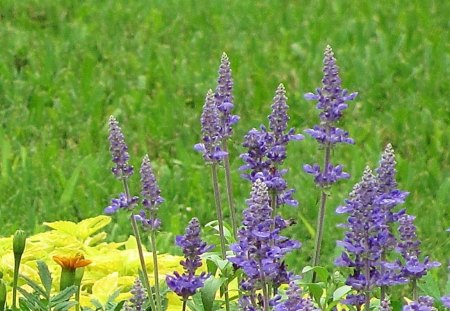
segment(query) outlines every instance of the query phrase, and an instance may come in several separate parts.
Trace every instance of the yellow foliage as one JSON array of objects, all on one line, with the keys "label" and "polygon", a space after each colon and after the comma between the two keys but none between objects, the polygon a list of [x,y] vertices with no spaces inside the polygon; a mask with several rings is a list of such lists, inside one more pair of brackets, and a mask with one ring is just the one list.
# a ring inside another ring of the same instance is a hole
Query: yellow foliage
[{"label": "yellow foliage", "polygon": [[[84,306],[92,306],[91,299],[96,299],[104,304],[110,295],[119,288],[121,292],[116,301],[130,298],[129,292],[137,275],[140,264],[137,249],[136,239],[132,236],[124,243],[105,242],[106,232],[98,232],[111,222],[111,218],[107,216],[97,216],[77,223],[66,221],[58,221],[44,224],[53,230],[35,235],[28,238],[20,269],[20,273],[40,283],[37,271],[36,261],[41,260],[47,263],[52,274],[54,291],[59,287],[61,267],[52,260],[53,255],[74,256],[80,253],[87,259],[93,262],[85,268],[84,277],[82,281],[80,303]],[[0,238],[0,270],[4,275],[4,279],[7,284],[12,284],[14,261],[12,250],[12,237]],[[170,274],[174,271],[182,271],[180,264],[181,257],[167,254],[158,254],[158,261],[160,281],[164,280],[166,274]],[[152,253],[144,250],[144,255],[149,276],[150,282],[153,283],[153,268]],[[181,302],[175,294],[168,294],[169,306],[168,311],[180,310]],[[22,281],[19,285],[23,285]]]}]

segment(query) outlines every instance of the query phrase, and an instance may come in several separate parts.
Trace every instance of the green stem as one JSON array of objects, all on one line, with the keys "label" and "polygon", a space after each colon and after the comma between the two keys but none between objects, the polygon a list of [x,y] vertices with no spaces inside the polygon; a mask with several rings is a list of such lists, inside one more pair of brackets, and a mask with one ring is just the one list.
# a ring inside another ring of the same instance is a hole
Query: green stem
[{"label": "green stem", "polygon": [[411,283],[412,287],[412,293],[414,302],[415,300],[416,302],[418,298],[417,289],[417,282],[416,278],[413,278]]},{"label": "green stem", "polygon": [[159,277],[158,260],[156,250],[156,234],[155,230],[152,230],[150,234],[151,238],[151,243],[153,259],[154,270],[155,288],[156,302],[158,310],[162,310],[162,306],[160,293],[159,282]]},{"label": "green stem", "polygon": [[17,290],[19,271],[22,254],[14,254],[14,268],[13,287],[13,304],[12,308],[13,310],[17,310],[17,304],[16,306],[17,296]]},{"label": "green stem", "polygon": [[144,279],[144,285],[147,290],[148,295],[150,303],[152,310],[158,310],[156,308],[152,289],[149,282],[148,275],[147,271],[144,257],[143,252],[140,235],[139,233],[137,224],[133,213],[130,218],[134,234],[136,239],[141,268],[143,277]]},{"label": "green stem", "polygon": [[186,311],[187,301],[185,298],[183,301],[182,307],[182,311]]},{"label": "green stem", "polygon": [[263,261],[259,260],[260,270],[260,277],[262,285],[263,297],[263,310],[265,311],[269,311],[269,295],[267,285],[268,285],[265,279],[265,276],[262,267],[262,262]]},{"label": "green stem", "polygon": [[[137,245],[140,262],[142,273],[144,280],[144,285],[147,290],[147,292],[152,310],[160,310],[156,308],[152,289],[149,282],[148,275],[145,263],[140,235],[139,232],[136,220],[133,212],[130,217],[132,227],[134,235],[135,236]],[[131,198],[128,185],[126,178],[122,178],[123,185],[127,201]]]},{"label": "green stem", "polygon": [[[229,155],[227,155],[224,159],[225,176],[227,193],[227,197],[230,210],[231,219],[234,239],[236,240],[237,238],[237,222],[236,209],[233,198],[232,190],[231,171],[230,166]],[[228,149],[227,141],[228,140],[224,139],[222,145],[222,149],[229,154]]]},{"label": "green stem", "polygon": [[[326,210],[326,206],[327,196],[326,192],[322,188],[319,213],[317,221],[317,231],[315,239],[315,246],[312,266],[314,267],[319,265],[320,261],[321,243],[322,245],[323,235],[324,221]],[[331,151],[331,147],[328,143],[325,149],[324,165],[323,172],[324,177],[328,174],[328,166],[330,162]],[[314,283],[316,279],[316,274],[314,271],[312,282]],[[329,130],[327,127],[326,131],[328,132]]]},{"label": "green stem", "polygon": [[[221,249],[222,259],[226,261],[226,254],[224,230],[223,219],[219,187],[218,181],[217,168],[217,163],[213,163],[211,167],[213,188],[215,200],[217,216],[218,220],[219,230]],[[228,289],[228,283],[226,280],[223,285],[225,290],[224,289],[224,294],[226,309],[228,311],[230,310],[229,298]]]}]

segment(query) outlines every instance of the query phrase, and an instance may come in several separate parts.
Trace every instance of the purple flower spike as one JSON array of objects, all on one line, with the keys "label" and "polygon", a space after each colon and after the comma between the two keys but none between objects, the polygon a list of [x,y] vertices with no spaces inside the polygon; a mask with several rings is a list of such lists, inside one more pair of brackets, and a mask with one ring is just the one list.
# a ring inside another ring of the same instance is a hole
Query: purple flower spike
[{"label": "purple flower spike", "polygon": [[314,306],[313,301],[309,298],[302,298],[302,292],[298,285],[293,282],[289,283],[289,288],[286,293],[288,298],[284,301],[276,304],[273,310],[276,311],[319,311],[320,309]]},{"label": "purple flower spike", "polygon": [[221,62],[219,69],[219,74],[218,83],[215,92],[215,99],[217,107],[218,108],[221,121],[221,135],[223,139],[229,138],[232,134],[232,125],[238,122],[239,116],[230,114],[234,106],[234,101],[232,93],[233,89],[233,82],[231,72],[231,68],[229,59],[226,53],[222,53]]},{"label": "purple flower spike", "polygon": [[[352,100],[356,97],[357,93],[349,93],[341,88],[341,80],[339,76],[339,72],[333,52],[330,46],[327,46],[324,54],[322,88],[318,88],[315,94],[311,93],[305,94],[304,98],[307,100],[313,100],[317,101],[316,108],[320,110],[320,124],[314,126],[313,128],[307,129],[304,132],[309,135],[325,148],[325,153],[329,155],[331,149],[337,144],[343,143],[348,144],[354,144],[354,140],[350,138],[348,132],[340,128],[336,127],[336,123],[342,118],[343,112],[348,106],[346,102]],[[327,173],[320,173],[319,164],[309,165],[305,169],[306,172],[315,176],[315,181],[318,186],[323,187],[327,187],[335,183],[337,180],[350,177],[346,172],[342,176],[333,170],[337,168],[341,169],[341,166],[329,167],[329,156],[326,156],[325,168],[321,169]]]},{"label": "purple flower spike", "polygon": [[201,228],[197,218],[193,218],[189,223],[185,231],[185,235],[179,236],[176,237],[176,245],[182,248],[185,259],[179,263],[184,267],[184,273],[181,275],[175,271],[173,276],[167,276],[166,281],[168,286],[179,296],[184,300],[187,300],[190,296],[194,295],[197,290],[202,287],[205,281],[209,276],[209,275],[203,272],[198,276],[194,275],[196,271],[202,264],[200,256],[214,247],[215,246],[208,245],[200,239]]},{"label": "purple flower spike", "polygon": [[450,295],[448,295],[443,297],[442,296],[441,300],[443,304],[446,308],[450,309]]},{"label": "purple flower spike", "polygon": [[414,222],[415,217],[407,214],[403,214],[398,221],[400,223],[398,230],[400,234],[400,241],[397,246],[397,250],[402,256],[405,262],[402,269],[403,276],[410,279],[418,279],[424,276],[432,268],[440,266],[440,262],[431,262],[427,256],[422,263],[418,258],[420,254],[420,242],[417,237]]},{"label": "purple flower spike", "polygon": [[113,198],[111,201],[111,205],[105,208],[104,211],[105,214],[112,214],[116,213],[119,209],[124,209],[131,210],[135,207],[138,202],[139,198],[135,196],[129,199],[127,197],[124,193],[120,193],[119,198]]},{"label": "purple flower spike", "polygon": [[307,100],[318,100],[317,109],[323,110],[320,115],[321,122],[332,123],[338,121],[342,116],[342,111],[346,109],[349,106],[344,102],[353,100],[357,96],[357,92],[348,94],[347,90],[343,90],[341,86],[341,80],[339,76],[339,69],[336,63],[332,49],[328,44],[325,50],[323,63],[324,65],[323,70],[324,76],[322,80],[322,88],[316,90],[317,94],[309,93],[305,94],[304,98]]},{"label": "purple flower spike", "polygon": [[157,213],[159,205],[165,201],[160,195],[160,190],[157,183],[156,179],[154,175],[148,155],[146,155],[143,159],[140,172],[141,176],[142,191],[141,192],[142,200],[142,204],[145,210],[143,210],[137,215],[134,217],[143,224],[144,228],[152,230],[158,230],[160,226],[161,222],[157,217]]},{"label": "purple flower spike", "polygon": [[317,164],[312,165],[307,164],[303,166],[304,171],[309,174],[315,176],[315,183],[321,187],[326,187],[334,183],[338,180],[343,179],[347,179],[351,176],[349,174],[343,171],[343,166],[341,165],[333,166],[330,162],[327,168],[327,172],[321,172],[320,166]]},{"label": "purple flower spike", "polygon": [[202,134],[202,143],[196,144],[194,147],[194,149],[202,153],[204,158],[206,162],[210,163],[219,162],[228,154],[222,150],[221,147],[223,137],[221,133],[221,127],[222,129],[218,108],[215,102],[213,91],[209,90],[206,96],[205,102],[201,118]]},{"label": "purple flower spike", "polygon": [[402,310],[405,311],[434,311],[436,310],[433,306],[434,301],[432,297],[428,296],[420,296],[417,301],[414,301],[409,304],[404,306]]},{"label": "purple flower spike", "polygon": [[134,310],[139,311],[143,310],[143,305],[146,299],[146,294],[141,282],[139,278],[136,278],[136,279],[133,286],[131,290],[131,294],[134,296],[130,298],[130,302],[132,302],[134,307],[133,311]]},{"label": "purple flower spike", "polygon": [[109,123],[109,131],[110,151],[112,156],[112,160],[116,165],[112,170],[113,174],[119,179],[123,178],[127,178],[133,174],[133,167],[128,164],[129,156],[128,152],[128,148],[125,142],[123,134],[118,122],[114,117],[115,116],[110,116]]},{"label": "purple flower spike", "polygon": [[277,287],[283,284],[287,284],[290,280],[291,275],[287,272],[283,260],[284,255],[293,250],[300,247],[300,243],[280,235],[279,232],[291,224],[278,216],[272,219],[272,209],[269,202],[270,202],[267,185],[259,178],[253,183],[251,197],[247,201],[248,208],[243,213],[243,227],[239,230],[238,237],[239,241],[230,247],[235,256],[228,259],[243,270],[246,276],[242,281],[240,285],[243,290],[251,292],[263,286],[266,282],[270,282]]}]

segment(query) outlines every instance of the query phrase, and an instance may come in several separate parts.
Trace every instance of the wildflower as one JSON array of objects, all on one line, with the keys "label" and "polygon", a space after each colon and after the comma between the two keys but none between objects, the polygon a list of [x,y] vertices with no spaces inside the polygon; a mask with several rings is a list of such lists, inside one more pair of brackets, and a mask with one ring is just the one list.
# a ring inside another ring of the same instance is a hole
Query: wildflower
[{"label": "wildflower", "polygon": [[445,307],[450,309],[450,295],[446,295],[448,296],[443,296],[441,299],[442,302]]},{"label": "wildflower", "polygon": [[287,157],[286,152],[287,145],[290,141],[301,140],[304,138],[302,134],[295,134],[295,129],[292,128],[287,131],[287,123],[289,119],[287,112],[288,108],[285,87],[280,83],[273,98],[272,111],[268,118],[270,132],[266,127],[261,124],[260,129],[251,129],[244,138],[243,146],[248,149],[246,153],[241,154],[241,158],[245,163],[239,170],[250,170],[250,172],[242,175],[242,177],[252,182],[261,179],[267,186],[270,192],[276,196],[274,209],[277,206],[285,204],[297,207],[298,203],[291,195],[296,191],[293,189],[288,189],[287,183],[283,177],[288,171],[279,167]]},{"label": "wildflower", "polygon": [[405,311],[433,311],[437,310],[433,307],[433,298],[429,296],[420,296],[417,301],[414,301],[409,304],[404,306],[402,310]]},{"label": "wildflower", "polygon": [[294,282],[291,282],[287,291],[287,299],[280,303],[276,304],[273,310],[276,311],[318,311],[321,309],[316,308],[313,304],[312,300],[309,298],[302,298],[302,292],[298,285]]},{"label": "wildflower", "polygon": [[219,162],[228,154],[222,150],[221,145],[223,137],[221,131],[222,126],[220,122],[219,111],[215,101],[213,92],[209,90],[206,96],[205,102],[201,118],[202,134],[202,143],[196,144],[194,147],[194,149],[202,153],[205,161],[209,163]]},{"label": "wildflower", "polygon": [[104,209],[104,213],[107,214],[113,214],[117,212],[120,209],[132,210],[136,205],[138,203],[139,197],[135,196],[128,198],[126,194],[125,193],[121,193],[118,198],[113,198],[111,201],[110,205]]},{"label": "wildflower", "polygon": [[145,291],[139,278],[136,278],[130,293],[134,296],[130,298],[130,302],[133,304],[134,308],[133,310],[139,311],[143,310],[143,305],[145,301]]},{"label": "wildflower", "polygon": [[230,62],[228,56],[223,52],[221,59],[221,63],[219,69],[219,74],[217,86],[214,95],[215,103],[218,110],[218,114],[220,121],[220,134],[223,139],[228,139],[232,134],[232,125],[238,122],[239,116],[230,114],[234,106],[234,101],[232,93],[233,87],[233,82],[231,72]]},{"label": "wildflower", "polygon": [[440,266],[440,262],[430,261],[428,256],[422,261],[419,260],[420,250],[420,242],[417,237],[414,222],[415,217],[404,213],[399,219],[399,226],[398,230],[400,235],[400,240],[397,246],[397,250],[402,256],[404,260],[404,264],[402,268],[402,272],[403,276],[413,281],[420,278],[425,275],[426,275],[429,269]]},{"label": "wildflower", "polygon": [[317,109],[321,110],[319,115],[320,119],[320,124],[304,131],[317,141],[321,145],[325,148],[327,154],[325,164],[321,171],[319,164],[303,166],[305,172],[314,176],[316,184],[321,187],[327,187],[339,180],[349,178],[349,174],[342,172],[342,165],[334,165],[330,163],[329,154],[332,147],[339,143],[354,144],[354,140],[349,137],[349,133],[342,129],[336,127],[336,123],[343,117],[343,111],[349,106],[345,103],[352,100],[357,96],[357,92],[348,94],[347,90],[342,89],[339,75],[339,71],[334,54],[330,46],[327,46],[325,50],[323,63],[324,63],[323,71],[322,88],[317,88],[315,93],[308,93],[304,96],[306,100],[317,100]]},{"label": "wildflower", "polygon": [[141,176],[142,192],[141,190],[142,204],[145,209],[135,216],[137,220],[141,221],[144,227],[152,230],[156,230],[160,227],[161,221],[157,217],[158,206],[165,201],[161,196],[159,188],[155,177],[151,165],[148,155],[146,155],[143,159],[140,172]]},{"label": "wildflower", "polygon": [[344,240],[336,242],[338,245],[344,247],[345,251],[341,255],[334,263],[338,266],[353,267],[353,272],[347,279],[346,284],[353,287],[359,294],[347,297],[345,303],[352,304],[360,304],[364,299],[364,292],[368,293],[377,283],[380,277],[379,267],[382,250],[382,242],[380,229],[380,225],[383,221],[382,215],[380,209],[375,203],[377,196],[377,188],[376,180],[370,168],[366,168],[363,175],[361,182],[356,185],[346,201],[346,205],[338,207],[337,213],[349,213],[348,223],[340,226],[347,228]]},{"label": "wildflower", "polygon": [[[248,207],[243,213],[243,226],[239,231],[238,235],[239,241],[231,246],[234,256],[228,259],[244,271],[245,276],[240,285],[242,289],[255,299],[256,291],[262,288],[264,290],[269,284],[276,289],[282,284],[289,283],[291,275],[286,272],[286,268],[282,259],[289,252],[300,247],[300,243],[279,235],[279,231],[287,227],[290,224],[279,216],[272,218],[272,209],[269,203],[268,187],[260,178],[253,183],[251,196],[247,203]],[[264,304],[268,304],[268,297],[265,297]]]},{"label": "wildflower", "polygon": [[128,162],[129,159],[128,148],[125,142],[123,134],[118,122],[114,117],[115,116],[110,116],[109,123],[109,131],[110,151],[112,156],[112,160],[116,165],[112,170],[113,174],[119,179],[123,178],[127,178],[133,174],[133,166],[129,165]]},{"label": "wildflower", "polygon": [[53,260],[62,267],[61,277],[60,282],[60,291],[68,287],[75,285],[76,281],[76,270],[79,268],[83,268],[87,266],[92,263],[92,261],[84,258],[83,254],[77,254],[74,256],[67,257],[65,256],[59,256],[57,255],[53,256]]},{"label": "wildflower", "polygon": [[172,275],[167,276],[166,281],[168,286],[179,296],[185,301],[197,291],[197,289],[201,288],[209,275],[204,272],[197,276],[195,274],[196,271],[202,264],[200,256],[214,247],[200,240],[200,232],[201,230],[199,222],[197,218],[193,218],[189,223],[185,231],[185,235],[179,236],[176,237],[176,245],[182,248],[185,259],[179,263],[184,267],[184,272],[181,276],[177,271]]},{"label": "wildflower", "polygon": [[380,301],[379,311],[391,311],[393,310],[389,300],[387,299],[383,299],[385,300]]}]

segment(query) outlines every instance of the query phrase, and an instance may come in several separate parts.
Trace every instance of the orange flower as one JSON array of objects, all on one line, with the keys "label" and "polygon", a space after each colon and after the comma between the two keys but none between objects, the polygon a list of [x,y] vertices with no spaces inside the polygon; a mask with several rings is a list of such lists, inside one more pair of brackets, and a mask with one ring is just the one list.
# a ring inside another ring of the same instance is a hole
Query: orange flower
[{"label": "orange flower", "polygon": [[74,270],[78,268],[84,267],[92,263],[92,261],[87,259],[84,259],[84,257],[82,254],[78,254],[72,257],[59,256],[57,255],[53,256],[54,261],[58,264],[63,268],[67,269]]}]

